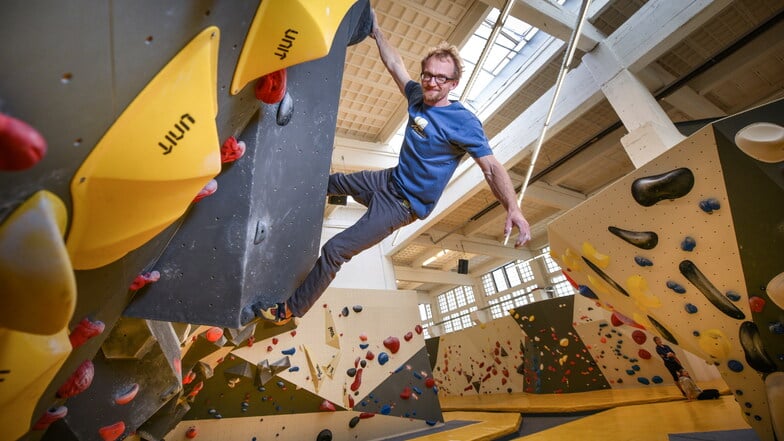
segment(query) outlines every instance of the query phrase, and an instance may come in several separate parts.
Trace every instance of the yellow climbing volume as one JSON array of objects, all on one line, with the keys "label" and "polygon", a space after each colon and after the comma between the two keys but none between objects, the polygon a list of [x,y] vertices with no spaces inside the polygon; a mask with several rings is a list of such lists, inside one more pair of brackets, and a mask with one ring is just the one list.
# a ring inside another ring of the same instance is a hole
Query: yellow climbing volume
[{"label": "yellow climbing volume", "polygon": [[231,86],[231,94],[238,94],[246,84],[264,75],[293,65],[325,56],[329,53],[335,34],[347,11],[356,0],[265,0],[261,1],[249,30],[237,63]]},{"label": "yellow climbing volume", "polygon": [[215,120],[217,113],[217,70],[219,39],[219,28],[209,27],[194,38],[152,79],[120,116],[100,141],[76,173],[71,183],[73,206],[72,225],[66,243],[75,269],[93,269],[110,263],[141,246],[184,214],[194,197],[220,170],[220,148]]}]

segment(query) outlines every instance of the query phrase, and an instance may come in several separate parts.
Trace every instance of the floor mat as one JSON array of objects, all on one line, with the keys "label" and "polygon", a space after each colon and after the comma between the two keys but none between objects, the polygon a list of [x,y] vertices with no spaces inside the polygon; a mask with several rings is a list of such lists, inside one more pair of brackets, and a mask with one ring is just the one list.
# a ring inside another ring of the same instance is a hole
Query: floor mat
[{"label": "floor mat", "polygon": [[446,422],[444,425],[438,426],[434,426],[428,429],[395,437],[384,438],[385,441],[403,441],[428,435],[448,430],[456,429],[462,427],[472,424],[478,423],[480,421],[472,421],[454,420]]},{"label": "floor mat", "polygon": [[669,441],[760,441],[760,439],[752,429],[742,429],[740,430],[733,430],[709,432],[702,432],[675,434],[669,434]]},{"label": "floor mat", "polygon": [[523,436],[529,435],[567,423],[581,418],[601,412],[599,411],[586,411],[564,414],[553,414],[549,413],[545,414],[522,414],[522,423],[520,429],[515,433],[499,439],[496,441],[508,441]]}]

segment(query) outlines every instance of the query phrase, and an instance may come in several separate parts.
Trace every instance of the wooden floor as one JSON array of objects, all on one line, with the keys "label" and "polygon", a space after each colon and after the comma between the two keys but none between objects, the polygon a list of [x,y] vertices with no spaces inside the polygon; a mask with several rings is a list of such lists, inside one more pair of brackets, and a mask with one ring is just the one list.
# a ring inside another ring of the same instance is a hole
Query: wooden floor
[{"label": "wooden floor", "polygon": [[[485,395],[465,397],[442,397],[441,402],[446,421],[477,421],[477,423],[416,438],[417,441],[488,441],[519,432],[521,419],[524,428],[526,418],[520,413],[565,413],[598,410],[604,411],[540,432],[515,439],[529,441],[560,440],[577,439],[581,441],[602,440],[668,441],[668,434],[748,429],[748,425],[743,419],[739,408],[732,395],[724,395],[717,400],[687,402],[675,386],[600,391],[557,395],[516,394],[502,395]],[[719,381],[714,383],[700,383],[701,388],[715,388],[725,393],[729,392],[725,384]]]}]

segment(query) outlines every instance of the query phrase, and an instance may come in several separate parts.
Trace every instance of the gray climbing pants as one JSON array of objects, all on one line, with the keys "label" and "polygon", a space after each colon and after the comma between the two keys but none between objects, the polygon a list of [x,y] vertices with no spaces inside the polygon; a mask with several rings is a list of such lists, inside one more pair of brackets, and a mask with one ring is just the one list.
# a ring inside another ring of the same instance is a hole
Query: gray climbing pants
[{"label": "gray climbing pants", "polygon": [[286,302],[293,316],[301,317],[311,308],[333,280],[342,265],[361,252],[377,244],[396,230],[414,221],[416,217],[410,209],[408,203],[400,193],[391,179],[392,169],[375,171],[365,171],[349,174],[336,173],[330,176],[327,191],[328,195],[348,195],[361,204],[367,207],[367,211],[356,223],[327,241],[321,249],[321,253],[313,268],[292,296]]}]

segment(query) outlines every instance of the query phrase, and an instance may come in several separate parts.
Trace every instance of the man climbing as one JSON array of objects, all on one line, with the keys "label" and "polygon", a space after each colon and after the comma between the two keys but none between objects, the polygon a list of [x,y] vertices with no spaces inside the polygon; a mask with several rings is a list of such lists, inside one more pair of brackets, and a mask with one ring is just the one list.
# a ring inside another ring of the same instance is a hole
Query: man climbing
[{"label": "man climbing", "polygon": [[373,22],[370,37],[375,40],[382,61],[408,102],[408,122],[397,166],[389,169],[348,174],[336,173],[329,177],[327,193],[331,195],[348,195],[368,208],[366,213],[353,225],[326,242],[311,272],[288,300],[270,306],[257,303],[251,306],[254,315],[281,325],[296,317],[302,317],[325,291],[342,265],[360,252],[378,243],[393,232],[417,219],[424,219],[432,212],[444,189],[464,155],[468,153],[480,167],[494,195],[507,210],[505,234],[517,227],[520,232],[514,246],[523,246],[530,238],[530,227],[516,202],[516,196],[510,177],[502,165],[494,156],[478,118],[460,103],[448,99],[449,93],[458,86],[462,72],[462,61],[456,48],[444,43],[433,49],[422,60],[419,84],[411,79],[397,50],[388,43],[378,25],[375,13],[371,12]]}]

